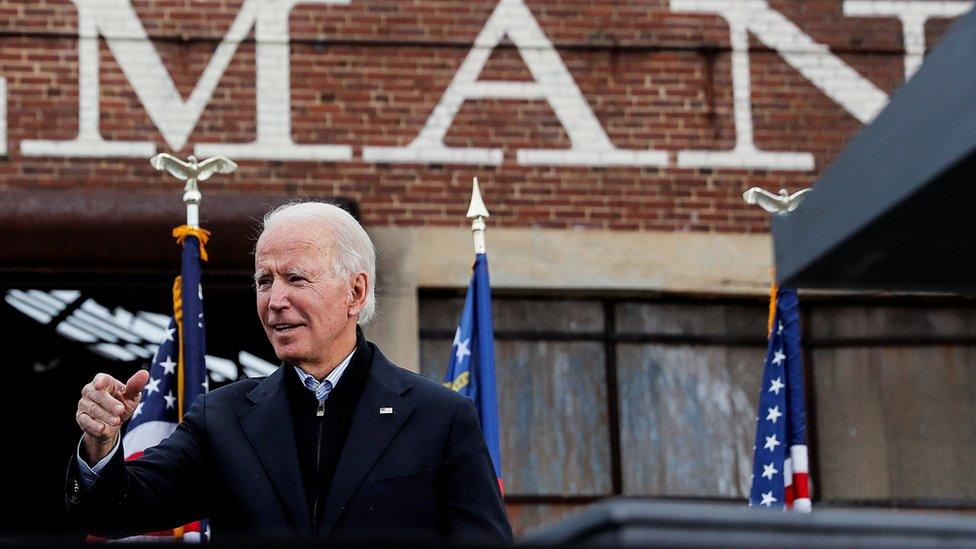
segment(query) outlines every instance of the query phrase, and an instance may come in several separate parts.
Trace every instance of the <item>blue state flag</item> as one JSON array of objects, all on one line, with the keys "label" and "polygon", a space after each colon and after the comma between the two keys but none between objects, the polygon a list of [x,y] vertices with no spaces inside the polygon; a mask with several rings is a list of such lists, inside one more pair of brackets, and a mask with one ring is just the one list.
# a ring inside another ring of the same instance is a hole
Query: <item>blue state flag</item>
[{"label": "blue state flag", "polygon": [[754,454],[753,476],[749,499],[750,506],[777,508],[791,508],[801,512],[811,510],[804,382],[800,337],[801,333],[797,294],[792,288],[773,289],[773,317],[770,325],[769,342],[760,391]]},{"label": "blue state flag", "polygon": [[449,366],[444,379],[444,385],[472,399],[477,409],[481,426],[500,486],[504,492],[499,435],[499,422],[495,374],[494,344],[489,276],[486,255],[480,252],[476,257],[473,272],[460,322],[454,338]]}]

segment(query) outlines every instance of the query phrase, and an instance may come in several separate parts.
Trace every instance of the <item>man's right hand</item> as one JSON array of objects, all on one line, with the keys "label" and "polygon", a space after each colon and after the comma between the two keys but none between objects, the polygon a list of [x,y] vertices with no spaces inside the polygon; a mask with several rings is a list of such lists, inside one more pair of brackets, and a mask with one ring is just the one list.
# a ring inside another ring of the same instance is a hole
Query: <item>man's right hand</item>
[{"label": "man's right hand", "polygon": [[141,399],[141,391],[150,378],[148,371],[140,369],[125,384],[107,374],[101,373],[96,375],[92,382],[83,387],[76,414],[76,421],[85,434],[83,438],[83,457],[89,465],[93,465],[110,453],[118,438],[121,425],[132,416]]}]

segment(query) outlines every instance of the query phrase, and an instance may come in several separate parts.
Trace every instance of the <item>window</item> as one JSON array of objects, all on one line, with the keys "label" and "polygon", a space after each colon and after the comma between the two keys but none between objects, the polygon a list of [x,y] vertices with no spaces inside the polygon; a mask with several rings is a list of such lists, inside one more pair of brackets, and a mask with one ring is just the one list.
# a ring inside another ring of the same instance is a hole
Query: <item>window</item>
[{"label": "window", "polygon": [[[731,304],[683,300],[631,301],[613,299],[495,296],[493,304],[502,453],[509,511],[517,532],[545,523],[578,506],[606,496],[713,497],[744,498],[749,486],[756,395],[765,349],[766,305],[760,300]],[[421,373],[439,382],[444,375],[463,298],[453,293],[425,293],[420,301]]]}]

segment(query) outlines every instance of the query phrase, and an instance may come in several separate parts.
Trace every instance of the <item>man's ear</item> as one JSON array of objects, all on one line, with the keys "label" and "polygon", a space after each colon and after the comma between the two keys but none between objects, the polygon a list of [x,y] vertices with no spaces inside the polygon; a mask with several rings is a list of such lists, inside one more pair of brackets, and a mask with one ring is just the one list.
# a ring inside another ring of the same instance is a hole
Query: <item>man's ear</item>
[{"label": "man's ear", "polygon": [[350,317],[356,317],[365,305],[366,298],[369,284],[368,276],[364,272],[360,272],[353,278],[350,290],[350,303],[348,313]]}]

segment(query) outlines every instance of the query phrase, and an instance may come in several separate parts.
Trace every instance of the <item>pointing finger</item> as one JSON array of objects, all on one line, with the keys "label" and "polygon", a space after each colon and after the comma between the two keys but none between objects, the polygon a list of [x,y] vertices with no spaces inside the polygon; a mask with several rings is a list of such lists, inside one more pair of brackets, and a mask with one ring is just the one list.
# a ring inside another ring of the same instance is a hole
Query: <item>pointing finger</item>
[{"label": "pointing finger", "polygon": [[137,398],[149,380],[150,376],[149,372],[145,370],[139,370],[126,382],[122,396],[126,399],[133,400]]}]

